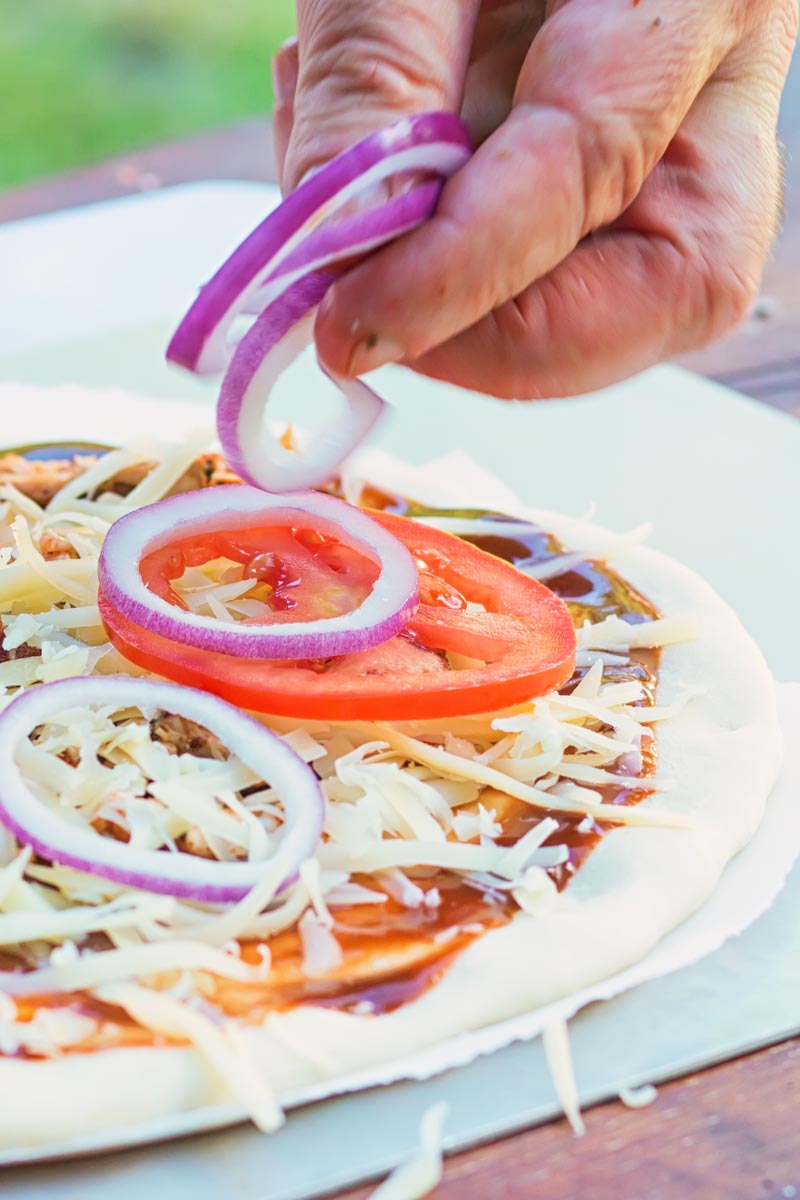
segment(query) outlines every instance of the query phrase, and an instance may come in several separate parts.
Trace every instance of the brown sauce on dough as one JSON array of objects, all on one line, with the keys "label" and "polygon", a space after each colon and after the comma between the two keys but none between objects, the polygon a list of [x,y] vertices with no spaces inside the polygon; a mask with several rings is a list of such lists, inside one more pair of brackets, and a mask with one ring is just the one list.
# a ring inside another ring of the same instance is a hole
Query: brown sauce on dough
[{"label": "brown sauce on dough", "polygon": [[[518,567],[521,571],[570,552],[553,534],[535,526],[521,528],[524,523],[513,519],[514,531],[502,528],[512,524],[511,518],[486,511],[429,509],[369,487],[362,493],[362,502],[369,507],[389,510],[405,516],[472,519],[486,523],[486,532],[464,535],[465,541]],[[565,601],[576,626],[588,618],[594,624],[612,615],[632,624],[659,617],[658,609],[604,562],[587,559],[573,564],[544,582]],[[587,829],[577,830],[584,818],[554,810],[534,810],[514,798],[494,793],[491,803],[504,830],[504,840],[511,845],[546,815],[558,821],[558,828],[544,845],[567,844],[569,861],[548,871],[559,889],[563,889],[612,825],[595,822]],[[606,666],[603,682],[641,682],[644,686],[647,704],[654,704],[659,656],[657,651],[632,651],[629,664]],[[597,787],[604,803],[631,805],[641,802],[649,793],[645,780],[656,772],[656,748],[654,739],[642,746],[642,769],[638,776],[631,776],[631,786]],[[585,673],[580,667],[561,690],[569,694]]]},{"label": "brown sauce on dough", "polygon": [[[296,930],[288,930],[269,940],[272,966],[268,982],[249,983],[208,977],[207,998],[229,1015],[258,1025],[271,1012],[284,1010],[306,1003],[367,1016],[389,1012],[419,997],[444,974],[462,949],[485,932],[509,921],[516,906],[504,896],[488,897],[454,877],[438,873],[419,881],[424,888],[438,886],[442,903],[432,908],[407,909],[389,897],[384,905],[362,905],[336,910],[333,931],[344,952],[341,966],[321,979],[309,979],[303,974],[301,938]],[[98,1021],[97,1030],[65,1053],[96,1051],[114,1047],[166,1043],[169,1039],[161,1038],[138,1026],[123,1010],[82,993],[70,996],[27,997],[17,1001],[18,1021],[28,1021],[41,1007],[65,1008]],[[258,943],[243,943],[242,958],[256,966],[260,960]],[[375,882],[363,880],[375,891]],[[20,1051],[19,1057],[37,1057]]]},{"label": "brown sauce on dough", "polygon": [[[425,889],[438,888],[442,902],[437,907],[408,909],[388,897],[385,904],[357,906],[334,912],[334,932],[344,952],[341,965],[321,979],[308,979],[303,975],[301,939],[294,929],[270,939],[272,966],[269,982],[248,984],[218,979],[209,982],[209,999],[229,1014],[258,1024],[269,1012],[307,1003],[366,1015],[389,1012],[419,997],[445,973],[461,950],[486,931],[509,921],[517,907],[505,894],[480,890],[442,870],[419,872],[418,883]],[[467,518],[483,523],[486,530],[465,537],[473,544],[523,569],[569,552],[552,535],[532,525],[524,529],[501,514],[472,510],[433,510],[368,487],[361,496],[363,505],[408,515]],[[576,623],[601,620],[613,614],[632,624],[659,616],[654,606],[605,563],[587,560],[572,564],[545,582],[566,602]],[[537,810],[495,791],[487,801],[504,827],[504,841],[511,845],[546,814],[558,820],[558,829],[545,844],[567,844],[570,860],[549,871],[559,889],[565,888],[611,826],[595,822],[580,831],[581,816]],[[77,1047],[77,1051],[148,1044],[162,1040],[141,1029],[120,1010],[85,996],[48,996],[18,1002],[19,1019],[29,1019],[41,1006],[68,1007],[97,1019],[98,1031]],[[655,773],[655,741],[643,745],[641,773],[631,777],[630,785],[597,788],[606,804],[633,805],[648,795],[647,778]],[[639,681],[645,685],[645,705],[654,703],[658,652],[641,651],[625,666],[606,666],[606,682]],[[202,460],[191,485],[225,482],[224,464]],[[258,962],[258,946],[248,942],[242,949],[244,959]],[[586,672],[579,669],[561,691],[569,693]]]},{"label": "brown sauce on dough", "polygon": [[[307,1002],[348,1011],[373,1013],[390,1011],[419,996],[444,972],[458,952],[483,932],[508,921],[512,908],[504,897],[488,898],[471,886],[442,872],[419,881],[425,890],[436,885],[442,901],[437,907],[408,909],[390,898],[383,905],[363,905],[335,912],[333,931],[343,950],[343,962],[338,969],[320,980],[309,980],[303,975],[300,938],[294,929],[271,939],[272,979],[270,986],[219,981],[215,997],[226,1010],[257,1019],[268,1011]],[[257,961],[255,947],[244,946],[243,957]],[[375,882],[364,880],[373,890]],[[380,958],[380,968],[376,971],[376,958]]]}]

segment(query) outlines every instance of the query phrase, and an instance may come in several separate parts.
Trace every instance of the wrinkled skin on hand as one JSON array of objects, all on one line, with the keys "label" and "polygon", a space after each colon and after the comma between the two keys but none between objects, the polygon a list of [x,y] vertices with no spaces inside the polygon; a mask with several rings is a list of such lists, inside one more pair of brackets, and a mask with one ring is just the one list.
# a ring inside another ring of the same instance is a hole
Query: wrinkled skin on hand
[{"label": "wrinkled skin on hand", "polygon": [[733,327],[754,300],[779,212],[780,161],[776,137],[778,105],[797,30],[796,0],[430,0],[298,0],[298,39],[283,47],[276,60],[276,141],[283,188],[289,191],[307,172],[367,133],[407,113],[443,108],[461,112],[476,138],[476,154],[444,187],[437,213],[424,226],[355,267],[329,293],[317,316],[317,348],[329,368],[355,375],[388,361],[402,361],[422,373],[504,397],[533,398],[573,394],[610,383],[664,358],[699,347]]}]

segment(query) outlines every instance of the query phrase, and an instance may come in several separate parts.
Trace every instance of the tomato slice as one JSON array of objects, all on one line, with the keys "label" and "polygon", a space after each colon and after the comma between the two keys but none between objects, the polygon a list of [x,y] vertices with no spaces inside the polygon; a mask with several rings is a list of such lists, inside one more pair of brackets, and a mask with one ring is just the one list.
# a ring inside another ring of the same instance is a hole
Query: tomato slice
[{"label": "tomato slice", "polygon": [[409,548],[420,570],[422,604],[406,632],[373,649],[328,660],[299,661],[249,660],[180,645],[136,626],[116,611],[100,593],[100,611],[111,641],[126,658],[147,670],[215,693],[242,707],[278,716],[337,721],[360,720],[416,720],[490,712],[521,703],[563,685],[573,672],[576,637],[565,603],[541,583],[526,576],[507,563],[447,533],[392,514],[375,512],[370,514]]},{"label": "tomato slice", "polygon": [[[269,623],[306,622],[351,612],[362,603],[377,578],[378,566],[354,548],[315,531],[282,526],[263,526],[250,529],[209,532],[178,539],[142,557],[139,568],[143,581],[151,591],[178,607],[187,608],[186,602],[173,585],[187,569],[219,561],[240,567],[242,577],[252,579],[255,596],[267,606]],[[253,616],[243,623],[257,623],[265,618]]]}]

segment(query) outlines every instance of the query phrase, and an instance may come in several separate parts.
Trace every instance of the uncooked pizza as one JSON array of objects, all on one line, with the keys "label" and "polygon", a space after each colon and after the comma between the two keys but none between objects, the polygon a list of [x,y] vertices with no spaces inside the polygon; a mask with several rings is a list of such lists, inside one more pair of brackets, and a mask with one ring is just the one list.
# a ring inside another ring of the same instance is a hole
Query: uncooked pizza
[{"label": "uncooked pizza", "polygon": [[557,515],[432,508],[389,489],[386,475],[277,499],[238,482],[218,454],[180,446],[78,454],[55,446],[44,461],[9,453],[0,459],[2,648],[0,916],[0,1105],[5,1146],[59,1142],[233,1099],[265,1130],[280,1122],[280,1097],[302,1084],[332,1079],[544,1004],[634,962],[711,893],[726,862],[754,833],[780,758],[768,670],[732,612],[691,572],[630,540]]}]

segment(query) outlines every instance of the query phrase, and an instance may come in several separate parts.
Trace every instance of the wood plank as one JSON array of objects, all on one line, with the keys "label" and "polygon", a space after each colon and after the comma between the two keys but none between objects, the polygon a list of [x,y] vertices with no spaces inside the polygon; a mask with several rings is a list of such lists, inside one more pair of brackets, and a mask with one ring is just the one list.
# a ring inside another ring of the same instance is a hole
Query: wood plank
[{"label": "wood plank", "polygon": [[[800,1103],[800,1039],[794,1039],[662,1086],[653,1105],[634,1111],[615,1101],[586,1112],[586,1135],[578,1140],[563,1119],[448,1158],[442,1183],[434,1193],[437,1200],[715,1200],[800,1200],[800,1135],[797,1128]],[[365,1200],[371,1189],[363,1187],[340,1194],[336,1200]]]},{"label": "wood plank", "polygon": [[273,182],[276,178],[271,127],[267,117],[251,119],[189,137],[133,152],[0,193],[0,221],[19,219],[192,181],[212,179],[234,179]]}]

